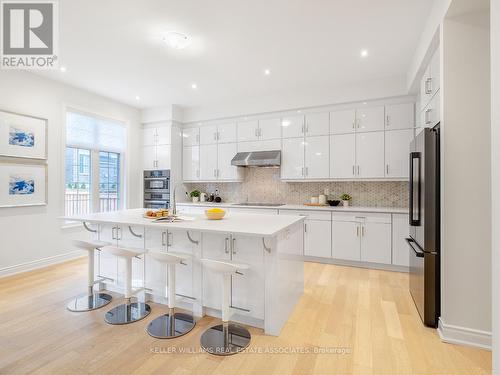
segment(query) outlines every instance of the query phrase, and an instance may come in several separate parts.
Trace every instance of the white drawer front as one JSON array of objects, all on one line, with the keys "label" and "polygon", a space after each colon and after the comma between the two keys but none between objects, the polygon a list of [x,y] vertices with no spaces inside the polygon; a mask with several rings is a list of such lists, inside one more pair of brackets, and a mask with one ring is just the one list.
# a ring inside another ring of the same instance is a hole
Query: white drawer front
[{"label": "white drawer front", "polygon": [[391,214],[379,213],[354,212],[333,212],[333,221],[348,222],[357,221],[355,222],[376,223],[382,223],[391,224]]},{"label": "white drawer front", "polygon": [[327,212],[308,210],[280,210],[279,213],[281,215],[306,216],[305,217],[310,220],[331,221],[331,212]]},{"label": "white drawer front", "polygon": [[278,214],[278,210],[272,209],[262,208],[264,209],[256,208],[243,208],[237,207],[239,208],[231,208],[231,214],[255,214],[276,215]]}]

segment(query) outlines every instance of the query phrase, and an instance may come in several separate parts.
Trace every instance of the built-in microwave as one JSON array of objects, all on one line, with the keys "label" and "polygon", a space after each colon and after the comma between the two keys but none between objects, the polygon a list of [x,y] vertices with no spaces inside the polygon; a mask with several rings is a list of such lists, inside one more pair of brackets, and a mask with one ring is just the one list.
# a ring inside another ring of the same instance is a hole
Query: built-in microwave
[{"label": "built-in microwave", "polygon": [[153,192],[169,193],[170,189],[170,170],[155,170],[153,171],[144,171],[144,193],[155,193]]}]

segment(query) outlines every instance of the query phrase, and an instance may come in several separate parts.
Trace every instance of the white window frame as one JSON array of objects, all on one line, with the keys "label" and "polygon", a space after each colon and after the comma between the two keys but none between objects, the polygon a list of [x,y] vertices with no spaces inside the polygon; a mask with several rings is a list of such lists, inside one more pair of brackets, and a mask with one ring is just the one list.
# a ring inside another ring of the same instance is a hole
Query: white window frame
[{"label": "white window frame", "polygon": [[[118,209],[121,210],[127,207],[128,198],[126,194],[128,190],[126,184],[127,179],[125,173],[126,169],[126,151],[128,148],[128,137],[129,121],[102,114],[74,105],[64,104],[62,114],[62,146],[60,152],[62,162],[61,169],[62,169],[61,178],[62,193],[60,198],[61,206],[61,215],[64,216],[65,212],[66,169],[66,148],[69,147],[66,143],[67,116],[68,112],[74,112],[93,117],[101,118],[123,124],[125,131],[125,151],[119,152],[115,150],[101,149],[91,149],[91,186],[92,212],[99,212],[100,207],[99,194],[99,152],[108,152],[120,154],[119,187],[119,196],[120,196]],[[81,227],[80,223],[68,220],[65,220],[62,225],[62,229],[76,227]]]}]

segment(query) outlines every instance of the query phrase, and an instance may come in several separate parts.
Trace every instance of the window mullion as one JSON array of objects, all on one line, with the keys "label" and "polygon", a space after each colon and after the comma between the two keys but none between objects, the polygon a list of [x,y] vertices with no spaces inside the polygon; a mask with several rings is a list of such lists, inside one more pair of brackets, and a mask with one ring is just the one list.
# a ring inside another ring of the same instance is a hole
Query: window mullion
[{"label": "window mullion", "polygon": [[91,150],[91,161],[90,165],[91,175],[91,186],[92,212],[100,212],[100,202],[99,179],[99,151],[95,150]]}]

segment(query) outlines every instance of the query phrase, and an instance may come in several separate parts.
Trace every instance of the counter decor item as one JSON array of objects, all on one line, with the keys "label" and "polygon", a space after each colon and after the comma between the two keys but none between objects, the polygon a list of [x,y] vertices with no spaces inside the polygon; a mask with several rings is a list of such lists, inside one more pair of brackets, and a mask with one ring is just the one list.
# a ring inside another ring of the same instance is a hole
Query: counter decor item
[{"label": "counter decor item", "polygon": [[219,192],[217,188],[215,191],[215,193],[214,202],[219,203],[223,202],[222,201],[222,199],[219,195]]},{"label": "counter decor item", "polygon": [[12,163],[13,164],[2,163],[0,166],[0,207],[15,207],[26,206],[47,205],[47,170],[45,164],[37,165],[22,164]]},{"label": "counter decor item", "polygon": [[340,204],[340,200],[329,200],[327,201],[330,206],[338,206]]},{"label": "counter decor item", "polygon": [[326,205],[327,201],[327,196],[323,194],[322,194],[320,195],[319,195],[318,199],[318,203],[324,205]]},{"label": "counter decor item", "polygon": [[224,210],[220,208],[211,208],[206,210],[205,209],[205,214],[208,220],[221,220],[225,215],[225,210]]},{"label": "counter decor item", "polygon": [[21,158],[40,159],[47,159],[47,149],[46,145],[47,135],[47,120],[20,114],[3,111],[0,111],[0,156],[4,156]]},{"label": "counter decor item", "polygon": [[319,198],[317,197],[311,197],[310,199],[310,203],[313,204],[318,204],[319,202]]},{"label": "counter decor item", "polygon": [[345,194],[342,194],[340,198],[341,198],[342,202],[344,207],[348,207],[349,206],[349,202],[353,199],[352,198],[349,194],[343,193]]},{"label": "counter decor item", "polygon": [[196,190],[195,190],[191,192],[190,195],[191,198],[193,203],[197,203],[198,202],[200,198],[200,193],[201,195],[200,191]]},{"label": "counter decor item", "polygon": [[207,194],[205,193],[201,193],[200,196],[200,202],[206,202],[207,200]]},{"label": "counter decor item", "polygon": [[304,206],[315,207],[323,207],[328,206],[328,204],[314,203],[304,203]]}]

